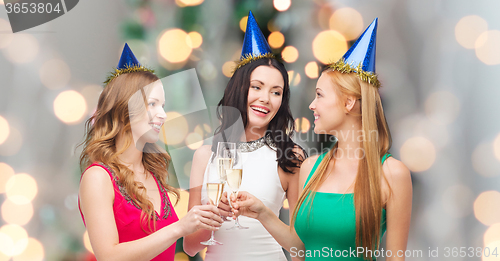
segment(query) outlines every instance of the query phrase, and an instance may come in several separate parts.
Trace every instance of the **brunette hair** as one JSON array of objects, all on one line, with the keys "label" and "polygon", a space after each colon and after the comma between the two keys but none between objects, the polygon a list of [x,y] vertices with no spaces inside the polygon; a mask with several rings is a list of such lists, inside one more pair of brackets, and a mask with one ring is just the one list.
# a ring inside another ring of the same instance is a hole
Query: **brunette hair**
[{"label": "brunette hair", "polygon": [[[279,110],[269,124],[266,133],[276,145],[277,160],[279,167],[288,173],[292,173],[294,168],[300,167],[301,164],[307,156],[306,152],[299,146],[294,143],[291,138],[293,135],[295,127],[293,118],[289,107],[290,93],[288,74],[283,64],[274,58],[262,58],[245,65],[236,70],[225,88],[224,95],[218,104],[217,112],[217,116],[222,124],[216,129],[212,145],[212,151],[216,152],[218,141],[230,141],[237,142],[240,136],[232,134],[230,138],[223,135],[225,130],[232,126],[241,115],[244,129],[248,126],[248,113],[247,109],[248,95],[250,84],[250,77],[252,72],[259,66],[268,66],[277,69],[282,75],[284,82],[282,101]],[[301,149],[304,155],[304,157],[293,150],[297,148]],[[267,139],[264,140],[267,145]],[[238,130],[242,132],[245,130]],[[231,109],[236,108],[237,110]]]}]

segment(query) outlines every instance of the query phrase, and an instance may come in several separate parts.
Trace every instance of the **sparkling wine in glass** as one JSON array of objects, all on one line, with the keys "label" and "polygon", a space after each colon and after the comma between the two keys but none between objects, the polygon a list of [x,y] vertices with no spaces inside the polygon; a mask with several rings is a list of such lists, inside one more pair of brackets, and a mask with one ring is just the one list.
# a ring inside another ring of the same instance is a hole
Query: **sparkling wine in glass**
[{"label": "sparkling wine in glass", "polygon": [[[224,183],[207,183],[207,188],[206,186],[207,194],[210,204],[211,204],[215,206],[218,206],[222,197],[224,189]],[[221,245],[224,243],[219,242],[214,239],[214,231],[212,231],[211,236],[211,237],[208,241],[202,242],[199,244],[208,245]]]},{"label": "sparkling wine in glass", "polygon": [[233,165],[233,159],[231,158],[218,158],[217,161],[218,170],[219,176],[222,182],[226,182],[227,178],[226,177],[226,171],[227,169],[231,169]]},{"label": "sparkling wine in glass", "polygon": [[226,176],[225,170],[233,167],[234,160],[236,155],[236,143],[230,142],[219,142],[217,148],[217,159],[218,169],[220,178],[224,183],[226,180],[225,174]]},{"label": "sparkling wine in glass", "polygon": [[242,169],[228,169],[227,171],[226,169],[227,183],[229,187],[233,193],[237,193],[238,192],[241,185],[242,177]]}]

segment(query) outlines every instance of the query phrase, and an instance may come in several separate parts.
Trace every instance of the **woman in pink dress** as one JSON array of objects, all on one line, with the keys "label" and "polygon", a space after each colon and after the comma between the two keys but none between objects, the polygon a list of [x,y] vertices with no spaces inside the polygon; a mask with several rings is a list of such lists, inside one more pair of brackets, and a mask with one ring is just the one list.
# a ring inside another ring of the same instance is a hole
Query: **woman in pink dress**
[{"label": "woman in pink dress", "polygon": [[86,124],[87,131],[83,149],[80,159],[81,166],[84,171],[81,178],[79,194],[79,204],[81,215],[88,232],[91,244],[97,260],[174,260],[176,240],[200,229],[217,230],[222,222],[218,208],[209,205],[199,206],[188,212],[186,216],[179,220],[169,196],[173,195],[178,199],[179,191],[167,184],[167,171],[170,155],[154,143],[158,140],[161,127],[167,118],[163,108],[165,100],[162,83],[152,71],[140,65],[126,44],[118,68],[108,79],[99,99],[96,111]]}]

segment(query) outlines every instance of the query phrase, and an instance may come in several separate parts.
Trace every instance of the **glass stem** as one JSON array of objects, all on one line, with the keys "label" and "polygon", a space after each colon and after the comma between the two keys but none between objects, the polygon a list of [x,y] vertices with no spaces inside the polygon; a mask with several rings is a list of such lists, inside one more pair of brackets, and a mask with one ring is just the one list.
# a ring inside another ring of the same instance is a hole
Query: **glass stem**
[{"label": "glass stem", "polygon": [[[238,226],[239,225],[238,220],[239,217],[237,216],[235,220],[235,225]],[[238,191],[233,191],[233,195],[234,195],[236,201]]]}]

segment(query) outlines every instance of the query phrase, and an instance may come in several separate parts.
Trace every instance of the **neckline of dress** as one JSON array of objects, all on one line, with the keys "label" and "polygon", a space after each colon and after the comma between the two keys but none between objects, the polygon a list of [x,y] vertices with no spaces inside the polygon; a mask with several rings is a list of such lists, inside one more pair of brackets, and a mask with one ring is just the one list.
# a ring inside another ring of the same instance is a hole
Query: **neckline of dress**
[{"label": "neckline of dress", "polygon": [[351,194],[355,194],[353,192],[347,193],[340,193],[332,192],[328,192],[314,191],[317,193],[333,194],[338,194],[342,195]]},{"label": "neckline of dress", "polygon": [[259,149],[267,144],[268,145],[273,149],[276,149],[276,145],[272,139],[270,134],[268,132],[267,134],[260,138],[252,141],[245,142],[241,141],[237,143],[239,149],[243,152],[252,152]]},{"label": "neckline of dress", "polygon": [[[159,191],[161,203],[160,204],[160,213],[153,209],[155,215],[156,221],[162,218],[165,219],[170,216],[171,210],[170,202],[168,198],[168,190],[162,186],[158,180],[156,175],[152,171],[148,171],[153,177],[157,185]],[[136,207],[137,209],[142,210],[133,200],[119,180],[117,175],[115,175],[114,171],[107,165],[101,162],[97,162],[97,164],[102,166],[106,168],[111,174],[115,183],[123,198],[130,204]],[[154,204],[153,207],[154,208]]]}]

